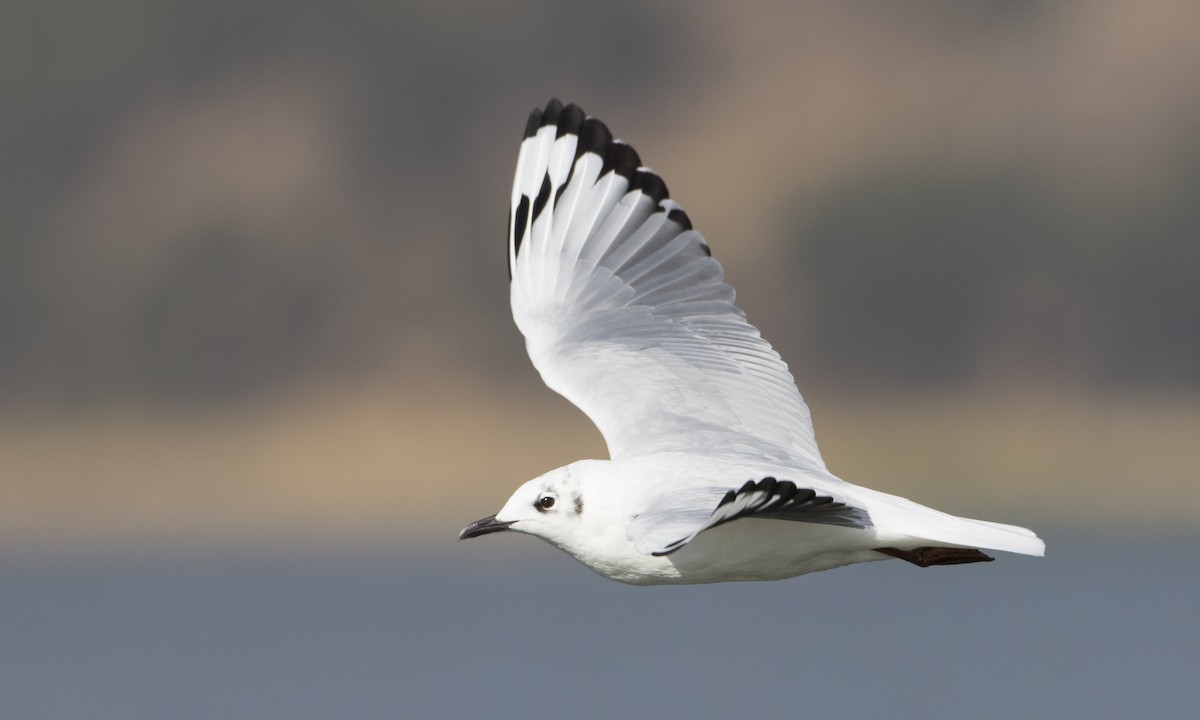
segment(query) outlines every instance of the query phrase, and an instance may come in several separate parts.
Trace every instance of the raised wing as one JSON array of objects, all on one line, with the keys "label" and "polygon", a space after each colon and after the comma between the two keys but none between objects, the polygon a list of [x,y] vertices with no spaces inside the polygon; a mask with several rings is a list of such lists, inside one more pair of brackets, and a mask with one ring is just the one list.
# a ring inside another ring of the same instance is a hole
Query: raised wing
[{"label": "raised wing", "polygon": [[531,113],[519,154],[511,200],[508,257],[513,315],[526,340],[528,353],[546,384],[583,410],[599,428],[614,459],[657,450],[746,447],[803,458],[823,469],[808,410],[782,360],[734,304],[734,289],[723,282],[723,270],[679,206],[669,198],[664,181],[643,165],[632,147],[614,139],[605,125],[572,104],[564,107],[554,99],[543,109]]},{"label": "raised wing", "polygon": [[873,526],[867,511],[809,488],[798,487],[794,482],[769,477],[748,481],[736,490],[728,490],[716,501],[720,488],[693,488],[672,496],[667,496],[641,514],[631,523],[628,533],[638,551],[653,555],[665,555],[675,552],[704,531],[741,518],[758,518],[831,525],[863,529]]}]

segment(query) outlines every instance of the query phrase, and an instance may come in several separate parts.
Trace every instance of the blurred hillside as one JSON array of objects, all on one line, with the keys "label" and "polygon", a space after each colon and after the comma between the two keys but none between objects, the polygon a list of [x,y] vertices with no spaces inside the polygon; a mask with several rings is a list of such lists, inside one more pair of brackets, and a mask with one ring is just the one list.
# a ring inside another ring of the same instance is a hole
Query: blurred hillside
[{"label": "blurred hillside", "polygon": [[[324,509],[411,518],[407,497],[436,467],[432,450],[478,454],[454,478],[495,485],[496,498],[471,496],[486,511],[523,477],[602,447],[584,421],[540,386],[509,318],[501,237],[512,164],[527,111],[555,94],[603,118],[663,176],[725,266],[743,307],[788,361],[815,410],[819,435],[836,446],[874,427],[841,457],[859,457],[895,422],[936,418],[977,439],[977,456],[1020,454],[1024,435],[1001,447],[990,423],[1025,425],[1046,444],[1036,452],[1070,488],[1123,480],[1142,466],[1164,488],[1195,480],[1200,316],[1200,87],[1199,6],[1191,2],[1109,3],[760,3],[752,14],[720,3],[404,2],[14,2],[0,27],[0,400],[9,512],[5,535],[65,527],[110,502],[92,537],[127,531],[177,533],[194,517],[202,534],[255,526],[229,506],[279,507],[293,530]],[[510,439],[504,407],[530,399],[547,431]],[[861,471],[924,482],[928,472],[884,458]],[[1055,444],[1064,416],[1076,430],[1102,423],[1105,431]],[[1171,511],[1183,519],[1200,512],[1195,494]],[[1108,462],[1126,437],[1134,463]],[[852,399],[858,417],[836,417],[838,406]],[[480,479],[489,452],[506,460]],[[1003,482],[1007,471],[993,466],[980,480]],[[367,472],[354,465],[364,454],[380,461]],[[1000,503],[1020,504],[1023,484]]]}]

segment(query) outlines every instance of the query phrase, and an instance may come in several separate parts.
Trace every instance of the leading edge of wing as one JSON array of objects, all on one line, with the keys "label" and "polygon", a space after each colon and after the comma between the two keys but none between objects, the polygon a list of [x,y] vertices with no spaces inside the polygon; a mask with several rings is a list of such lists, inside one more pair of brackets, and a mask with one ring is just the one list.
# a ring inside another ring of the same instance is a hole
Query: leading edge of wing
[{"label": "leading edge of wing", "polygon": [[508,256],[514,319],[525,336],[530,357],[546,384],[582,409],[603,433],[613,458],[653,449],[693,447],[721,436],[746,438],[802,456],[823,467],[807,409],[785,364],[734,304],[734,290],[723,281],[723,270],[659,176],[644,165],[634,148],[614,138],[606,126],[577,107],[553,101],[531,114],[520,149],[511,197]]}]

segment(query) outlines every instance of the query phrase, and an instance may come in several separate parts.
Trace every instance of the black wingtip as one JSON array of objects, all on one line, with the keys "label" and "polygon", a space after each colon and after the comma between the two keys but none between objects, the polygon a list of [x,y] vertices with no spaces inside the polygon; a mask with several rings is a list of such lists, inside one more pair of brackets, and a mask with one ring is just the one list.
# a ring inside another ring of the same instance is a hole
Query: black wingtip
[{"label": "black wingtip", "polygon": [[574,103],[564,106],[558,98],[551,98],[544,108],[535,108],[529,115],[524,132],[524,138],[534,137],[542,127],[557,126],[556,138],[568,134],[581,135],[581,127],[588,118],[580,106]]},{"label": "black wingtip", "polygon": [[570,134],[578,136],[580,131],[581,126],[586,117],[584,112],[578,105],[571,103],[564,108],[561,113],[558,122],[558,129],[555,137],[561,137],[565,135]]},{"label": "black wingtip", "polygon": [[539,108],[535,108],[529,115],[524,132],[523,138],[526,139],[536,136],[538,130],[542,125],[543,111]]},{"label": "black wingtip", "polygon": [[609,146],[607,151],[604,155],[604,160],[600,173],[601,177],[610,171],[614,171],[632,183],[641,164],[640,158],[635,150],[630,146],[621,142],[613,142]]},{"label": "black wingtip", "polygon": [[667,218],[670,221],[675,223],[685,230],[692,230],[692,224],[689,217],[687,215],[681,208],[676,207],[669,212]]},{"label": "black wingtip", "polygon": [[543,126],[558,125],[560,117],[563,111],[563,104],[556,98],[551,98],[546,107],[543,114]]},{"label": "black wingtip", "polygon": [[720,518],[708,526],[712,527],[743,517],[754,517],[786,520],[860,528],[869,527],[873,524],[865,510],[836,501],[831,497],[820,495],[813,489],[796,486],[794,482],[767,476],[759,480],[749,480],[736,491],[728,491],[713,511],[716,517],[716,511],[749,493],[756,493],[762,497],[759,501],[734,515]]},{"label": "black wingtip", "polygon": [[[525,127],[524,139],[533,138],[546,127],[555,126],[555,139],[570,135],[576,136],[575,157],[566,180],[556,188],[549,187],[549,176],[545,177],[536,195],[521,198],[509,223],[515,251],[520,249],[524,232],[551,202],[555,203],[565,190],[580,157],[589,153],[599,156],[602,163],[599,176],[614,172],[628,181],[627,192],[640,191],[658,206],[670,197],[666,184],[658,174],[644,167],[640,156],[632,146],[615,139],[605,123],[594,117],[589,117],[579,105],[572,103],[565,105],[557,98],[551,98],[544,108],[535,108],[530,114]],[[680,207],[672,207],[667,213],[667,220],[685,231],[692,231],[693,225],[687,214]],[[711,251],[701,238],[699,248],[706,255],[711,256]]]},{"label": "black wingtip", "polygon": [[603,155],[606,149],[612,143],[612,134],[603,122],[595,118],[588,117],[580,124],[579,139],[576,149],[576,159],[587,152],[592,152]]},{"label": "black wingtip", "polygon": [[669,193],[666,184],[656,173],[643,168],[638,171],[635,178],[630,185],[630,190],[639,190],[653,201],[655,207],[663,200],[669,198]]},{"label": "black wingtip", "polygon": [[534,137],[541,128],[552,125],[559,126],[559,137],[563,134],[561,123],[562,118],[566,115],[578,113],[582,116],[582,112],[574,103],[564,108],[559,98],[551,98],[544,108],[535,108],[530,114],[525,127],[524,138]]}]

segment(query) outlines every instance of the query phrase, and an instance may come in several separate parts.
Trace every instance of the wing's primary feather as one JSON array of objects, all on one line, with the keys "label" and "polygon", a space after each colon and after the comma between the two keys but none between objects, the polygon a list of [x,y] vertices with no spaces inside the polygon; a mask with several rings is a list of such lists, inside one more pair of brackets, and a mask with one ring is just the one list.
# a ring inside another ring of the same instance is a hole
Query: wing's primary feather
[{"label": "wing's primary feather", "polygon": [[605,125],[572,104],[564,107],[554,99],[543,109],[531,113],[519,154],[511,198],[508,257],[514,319],[526,338],[528,353],[547,385],[581,408],[601,430],[613,459],[657,450],[743,446],[805,460],[823,469],[808,410],[785,364],[734,304],[734,290],[723,282],[723,270],[657,174],[646,168],[632,147],[614,139]]}]

